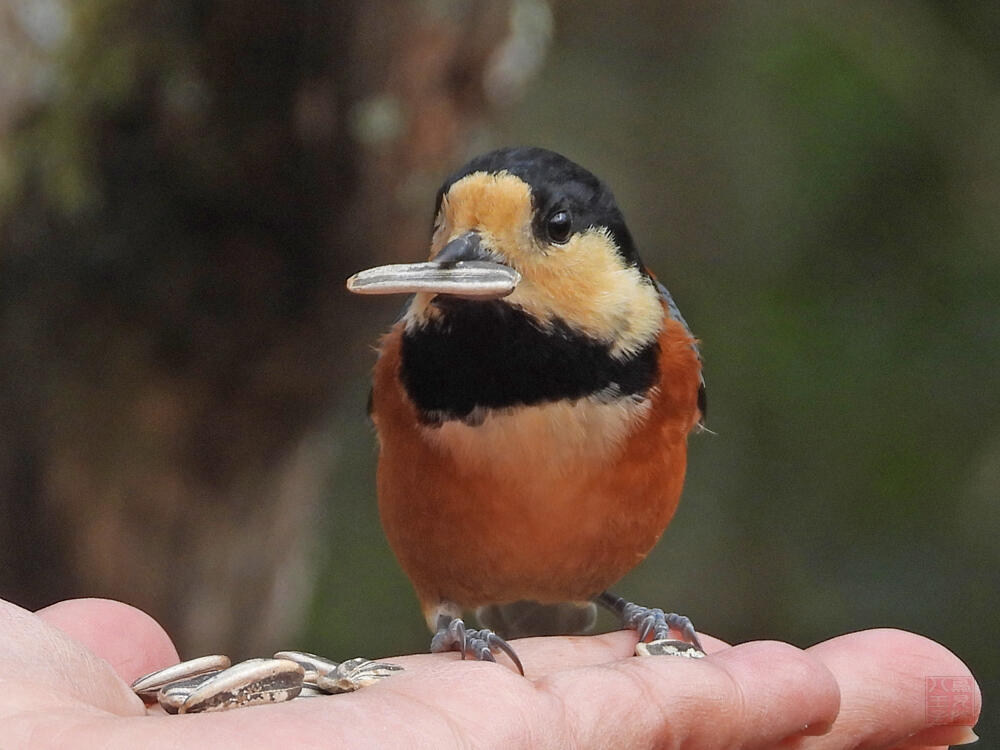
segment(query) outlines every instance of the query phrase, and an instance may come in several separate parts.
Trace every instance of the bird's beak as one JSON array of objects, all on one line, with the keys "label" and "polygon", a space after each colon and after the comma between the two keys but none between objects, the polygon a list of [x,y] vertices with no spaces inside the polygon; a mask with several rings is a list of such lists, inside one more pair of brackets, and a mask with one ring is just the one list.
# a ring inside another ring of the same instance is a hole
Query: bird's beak
[{"label": "bird's beak", "polygon": [[520,274],[510,267],[498,262],[482,247],[479,233],[469,231],[450,241],[430,262],[381,266],[365,270],[351,276],[347,281],[347,290],[360,294],[387,294],[427,292],[482,299],[500,298],[509,295],[521,280]]}]

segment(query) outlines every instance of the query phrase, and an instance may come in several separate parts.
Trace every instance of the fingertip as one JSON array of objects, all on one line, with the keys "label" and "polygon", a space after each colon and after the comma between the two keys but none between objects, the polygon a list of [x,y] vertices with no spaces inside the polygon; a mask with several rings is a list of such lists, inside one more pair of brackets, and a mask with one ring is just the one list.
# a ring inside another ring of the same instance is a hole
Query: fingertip
[{"label": "fingertip", "polygon": [[62,601],[40,610],[36,613],[39,618],[59,629],[94,654],[104,659],[127,684],[142,675],[177,662],[178,654],[169,637],[156,620],[142,610],[118,601],[95,598],[86,598]]},{"label": "fingertip", "polygon": [[[843,712],[834,729],[838,737],[849,738],[855,744],[867,743],[882,746],[934,746],[942,741],[934,728],[950,731],[957,725],[973,726],[978,720],[982,704],[981,691],[967,666],[945,647],[923,636],[898,629],[879,629],[843,635],[812,647],[807,651],[824,662],[838,678],[843,695]],[[948,734],[946,738],[951,745],[955,738]],[[928,735],[916,734],[926,729],[930,730]]]},{"label": "fingertip", "polygon": [[946,647],[924,636],[900,629],[884,628],[851,633],[829,640],[811,647],[808,651],[822,659],[835,673],[853,671],[856,667],[857,654],[866,653],[872,671],[877,669],[885,675],[894,675],[911,678],[915,676],[923,678],[915,688],[922,693],[927,690],[927,680],[945,678],[952,680],[957,678],[968,684],[973,692],[973,702],[976,707],[982,707],[981,689],[968,666],[953,652]]},{"label": "fingertip", "polygon": [[[851,639],[859,648],[863,648],[872,653],[891,654],[893,658],[903,658],[918,662],[933,664],[939,668],[946,669],[950,675],[972,677],[971,669],[951,650],[923,635],[895,628],[881,628],[852,633],[841,637]],[[813,647],[813,649],[829,648],[839,640],[835,638]]]}]

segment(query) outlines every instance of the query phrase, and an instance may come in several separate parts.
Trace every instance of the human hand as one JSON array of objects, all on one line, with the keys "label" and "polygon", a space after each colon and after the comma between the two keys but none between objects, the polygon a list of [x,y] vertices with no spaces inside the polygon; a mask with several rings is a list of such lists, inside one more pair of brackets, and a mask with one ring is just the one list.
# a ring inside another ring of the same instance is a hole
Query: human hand
[{"label": "human hand", "polygon": [[[294,746],[429,748],[464,746],[491,748],[769,748],[928,747],[972,739],[963,727],[927,727],[924,690],[926,676],[970,677],[968,669],[946,649],[920,636],[892,630],[867,631],[833,639],[803,651],[777,642],[754,642],[732,647],[702,635],[710,656],[701,660],[667,657],[633,658],[636,634],[623,631],[598,636],[525,639],[517,642],[528,680],[502,665],[459,661],[456,654],[393,657],[406,671],[356,693],[215,713],[175,716],[149,714],[127,685],[139,675],[175,663],[178,657],[168,637],[150,617],[127,605],[105,600],[75,600],[60,603],[34,614],[0,600],[0,745],[4,748],[96,747],[113,748],[201,747],[249,749]],[[976,709],[968,723],[978,718],[979,694],[976,687]]]}]

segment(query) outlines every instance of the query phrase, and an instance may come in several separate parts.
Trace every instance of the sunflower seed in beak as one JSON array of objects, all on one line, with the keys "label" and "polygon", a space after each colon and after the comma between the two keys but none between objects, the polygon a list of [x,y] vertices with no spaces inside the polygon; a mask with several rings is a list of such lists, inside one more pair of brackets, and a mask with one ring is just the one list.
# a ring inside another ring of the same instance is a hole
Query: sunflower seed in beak
[{"label": "sunflower seed in beak", "polygon": [[365,270],[351,276],[347,281],[347,290],[359,294],[386,294],[427,292],[484,299],[500,298],[509,295],[521,280],[520,273],[504,264],[484,261],[464,261],[444,264],[431,261],[422,263],[385,265]]}]

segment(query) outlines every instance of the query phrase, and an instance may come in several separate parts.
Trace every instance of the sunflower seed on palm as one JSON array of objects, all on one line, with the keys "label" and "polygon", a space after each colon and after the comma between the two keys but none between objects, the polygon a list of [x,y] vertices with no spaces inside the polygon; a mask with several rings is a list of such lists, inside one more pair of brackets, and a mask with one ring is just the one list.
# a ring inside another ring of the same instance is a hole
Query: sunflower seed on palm
[{"label": "sunflower seed on palm", "polygon": [[169,714],[177,714],[180,708],[191,694],[197,689],[220,673],[223,670],[215,670],[184,679],[176,680],[162,687],[156,694],[156,699],[160,706]]},{"label": "sunflower seed on palm", "polygon": [[208,672],[215,672],[228,668],[231,664],[229,657],[222,655],[211,655],[185,661],[150,673],[136,679],[131,686],[132,690],[142,698],[152,700],[163,686],[183,680]]},{"label": "sunflower seed on palm", "polygon": [[648,642],[641,642],[637,643],[635,650],[637,656],[652,656],[667,655],[691,658],[702,658],[707,655],[694,645],[685,641],[670,639],[658,639]]},{"label": "sunflower seed on palm", "polygon": [[301,665],[304,670],[304,684],[316,686],[319,675],[327,674],[340,666],[338,662],[307,652],[290,650],[288,651],[279,651],[273,655],[273,659],[284,659],[293,661]]},{"label": "sunflower seed on palm", "polygon": [[270,703],[284,702],[297,696],[303,686],[304,668],[294,661],[282,659],[250,659],[224,670],[194,690],[179,708],[178,713],[191,713],[226,710],[233,708]]},{"label": "sunflower seed on palm", "polygon": [[320,697],[330,695],[329,693],[315,686],[307,684],[304,684],[297,696],[295,696],[295,700],[306,698]]},{"label": "sunflower seed on palm", "polygon": [[394,664],[369,660],[362,657],[358,657],[341,663],[336,669],[325,675],[320,675],[317,681],[318,687],[332,694],[350,692],[372,684],[390,676],[395,672],[404,670],[401,666]]}]

